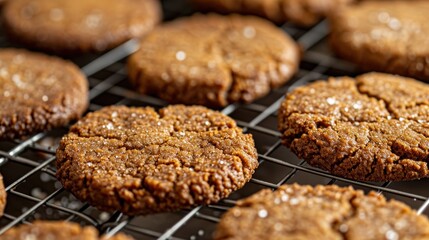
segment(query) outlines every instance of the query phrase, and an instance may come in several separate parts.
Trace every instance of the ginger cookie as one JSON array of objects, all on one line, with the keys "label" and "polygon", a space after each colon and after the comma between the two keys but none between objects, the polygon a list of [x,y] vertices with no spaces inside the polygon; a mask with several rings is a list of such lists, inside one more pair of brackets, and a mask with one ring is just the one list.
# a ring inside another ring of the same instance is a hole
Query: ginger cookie
[{"label": "ginger cookie", "polygon": [[242,134],[242,131],[231,118],[218,112],[196,106],[188,107],[180,105],[174,105],[162,109],[158,112],[151,108],[134,108],[122,106],[111,106],[89,114],[71,127],[70,132],[63,138],[57,151],[57,177],[66,189],[70,191],[79,199],[87,202],[100,209],[110,211],[119,210],[128,215],[136,215],[178,210],[202,204],[214,203],[227,196],[247,183],[258,165],[256,149],[251,134]]},{"label": "ginger cookie", "polygon": [[3,178],[1,174],[0,177],[0,216],[2,216],[3,215],[6,204],[6,199],[7,195],[5,189],[3,181]]},{"label": "ginger cookie", "polygon": [[348,4],[354,2],[354,0],[233,0],[191,0],[198,9],[209,11],[215,11],[223,13],[238,13],[255,15],[266,18],[277,23],[282,23],[288,21],[304,26],[309,26],[315,24],[322,18]]},{"label": "ginger cookie", "polygon": [[160,3],[156,0],[72,0],[14,0],[6,2],[3,11],[4,25],[9,35],[16,41],[31,47],[62,54],[70,54],[84,52],[100,52],[114,47],[132,38],[140,37],[149,31],[160,21],[161,16]]},{"label": "ginger cookie", "polygon": [[77,67],[72,63],[58,58],[17,49],[0,49],[0,102],[2,103],[0,107],[0,139],[10,139],[21,138],[42,131],[48,130],[55,127],[63,126],[80,117],[86,109],[88,104],[88,84],[86,79]]},{"label": "ginger cookie", "polygon": [[250,240],[257,239],[305,239],[338,240],[347,239],[351,240],[366,239],[379,239],[388,240],[405,239],[412,240],[429,239],[429,221],[427,217],[419,215],[408,206],[403,203],[393,200],[387,201],[383,196],[373,192],[365,195],[363,191],[355,190],[351,187],[346,188],[333,185],[312,187],[295,185],[282,185],[275,192],[265,189],[243,200],[238,201],[236,206],[232,208],[222,217],[215,233],[214,239],[219,240],[233,239],[237,240],[242,239]]},{"label": "ginger cookie", "polygon": [[348,7],[333,15],[331,19],[331,27],[332,31],[330,39],[332,48],[337,55],[356,64],[364,70],[387,72],[416,78],[429,81],[429,17],[427,13],[429,9],[429,1],[366,1],[359,4]]},{"label": "ginger cookie", "polygon": [[254,17],[207,15],[196,15],[191,17],[180,19],[156,28],[142,40],[140,49],[129,58],[128,65],[129,76],[131,81],[141,93],[157,95],[161,98],[174,103],[196,104],[214,107],[224,106],[233,102],[250,102],[267,94],[270,90],[287,82],[297,70],[299,59],[299,50],[297,44],[287,35],[268,21]]},{"label": "ginger cookie", "polygon": [[423,83],[413,79],[381,73],[369,73],[358,76],[354,79],[348,77],[332,78],[327,81],[319,81],[297,88],[287,95],[279,110],[279,129],[282,134],[283,143],[293,151],[297,156],[306,160],[309,164],[326,170],[335,175],[357,180],[370,181],[391,181],[410,180],[429,177],[428,161],[429,157],[429,86]]},{"label": "ginger cookie", "polygon": [[42,240],[63,239],[86,240],[133,240],[133,238],[124,234],[120,233],[114,236],[109,238],[105,237],[99,237],[98,231],[94,227],[90,226],[82,227],[77,223],[57,221],[36,221],[29,225],[22,225],[13,228],[9,230],[0,237],[0,239],[5,240],[26,240],[33,239]]}]

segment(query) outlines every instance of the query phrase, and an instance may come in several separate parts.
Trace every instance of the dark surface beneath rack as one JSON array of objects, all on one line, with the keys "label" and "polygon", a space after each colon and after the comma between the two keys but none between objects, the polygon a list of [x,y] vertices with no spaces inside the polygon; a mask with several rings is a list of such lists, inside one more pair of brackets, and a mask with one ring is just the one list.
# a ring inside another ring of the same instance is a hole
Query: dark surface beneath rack
[{"label": "dark surface beneath rack", "polygon": [[[112,235],[119,231],[123,231],[139,239],[210,239],[220,216],[238,200],[264,188],[275,188],[286,183],[351,185],[358,189],[383,193],[388,198],[393,198],[405,202],[421,213],[429,215],[429,179],[406,182],[379,182],[363,183],[336,177],[307,165],[304,161],[300,160],[285,147],[281,145],[277,125],[277,110],[286,92],[306,83],[319,79],[325,79],[329,76],[354,75],[358,74],[353,65],[335,58],[329,50],[326,38],[328,31],[327,23],[323,21],[313,27],[306,29],[299,28],[291,24],[286,24],[279,27],[288,33],[301,44],[304,52],[300,70],[288,84],[271,92],[269,96],[260,99],[251,104],[233,104],[219,110],[234,118],[245,131],[253,134],[259,154],[260,165],[251,181],[242,189],[234,193],[228,198],[214,205],[198,207],[178,212],[135,217],[127,217],[117,212],[113,213],[101,212],[85,203],[78,201],[69,193],[62,189],[61,185],[55,178],[55,152],[59,139],[68,131],[67,127],[34,135],[23,141],[0,141],[0,170],[3,175],[8,194],[8,202],[4,216],[0,220],[0,232],[15,225],[31,222],[35,219],[63,219],[97,227],[101,232]],[[126,57],[137,48],[136,41],[130,41],[109,52],[101,55],[85,55],[73,59],[88,77],[90,84],[90,112],[108,105],[151,106],[158,108],[165,106],[166,102],[153,97],[141,95],[135,92],[128,82],[125,67]],[[172,0],[164,0],[165,19],[169,20],[180,16],[192,14],[192,10],[184,1]],[[0,47],[15,46],[1,34]]]}]

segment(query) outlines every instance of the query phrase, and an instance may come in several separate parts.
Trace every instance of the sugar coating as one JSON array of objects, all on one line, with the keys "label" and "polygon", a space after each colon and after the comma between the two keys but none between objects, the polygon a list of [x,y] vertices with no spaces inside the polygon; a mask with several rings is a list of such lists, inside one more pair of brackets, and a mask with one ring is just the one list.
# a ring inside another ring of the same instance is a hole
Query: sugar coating
[{"label": "sugar coating", "polygon": [[429,2],[425,1],[366,1],[354,6],[349,6],[331,17],[331,45],[335,52],[340,56],[356,64],[364,70],[387,72],[417,78],[423,80],[429,80],[429,23],[429,17],[426,10],[429,9]]},{"label": "sugar coating", "polygon": [[157,95],[161,98],[173,103],[195,104],[218,107],[234,102],[250,102],[267,94],[270,90],[287,82],[297,70],[299,59],[299,50],[297,45],[290,37],[270,23],[262,19],[242,16],[197,15],[190,17],[176,20],[157,28],[141,40],[140,49],[129,58],[128,69],[130,80],[141,93]]},{"label": "sugar coating", "polygon": [[69,121],[74,120],[80,117],[86,109],[88,104],[88,84],[86,79],[77,67],[72,63],[58,58],[45,55],[17,49],[1,49],[0,55],[0,139],[8,139],[21,138],[37,132],[48,130],[52,128],[66,125]]},{"label": "sugar coating", "polygon": [[309,164],[319,167],[336,175],[357,180],[370,181],[395,181],[419,179],[429,176],[428,160],[429,152],[429,85],[413,79],[381,73],[369,73],[358,76],[354,79],[348,77],[332,78],[327,81],[318,81],[296,89],[289,93],[279,109],[279,129],[282,134],[283,143],[301,158],[305,159]]},{"label": "sugar coating", "polygon": [[69,133],[63,138],[57,151],[57,176],[65,188],[70,191],[79,199],[104,210],[119,210],[129,215],[145,214],[179,210],[197,205],[214,203],[228,196],[231,192],[240,188],[249,181],[258,164],[256,151],[251,134],[243,134],[232,119],[218,112],[202,107],[187,107],[180,105],[174,105],[162,109],[158,112],[151,108],[130,108],[122,106],[107,107],[89,114],[72,127]]},{"label": "sugar coating", "polygon": [[390,240],[399,239],[429,239],[429,220],[424,216],[420,216],[406,205],[394,200],[387,201],[383,196],[373,192],[365,195],[363,191],[355,190],[350,187],[346,188],[333,185],[329,186],[302,186],[295,184],[293,185],[283,185],[273,192],[267,189],[259,192],[243,200],[238,201],[236,206],[227,211],[222,217],[214,236],[215,240],[226,239],[247,239],[321,239],[338,240],[347,239],[351,240],[366,239],[386,239]]}]

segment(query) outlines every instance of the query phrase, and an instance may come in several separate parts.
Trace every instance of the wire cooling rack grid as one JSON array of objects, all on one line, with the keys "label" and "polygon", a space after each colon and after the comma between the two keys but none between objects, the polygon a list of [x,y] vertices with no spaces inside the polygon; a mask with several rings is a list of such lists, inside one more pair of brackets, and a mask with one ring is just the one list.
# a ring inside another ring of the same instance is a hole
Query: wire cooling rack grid
[{"label": "wire cooling rack grid", "polygon": [[[334,176],[308,165],[303,161],[298,159],[286,147],[282,146],[277,129],[277,110],[285,93],[296,87],[318,79],[324,79],[328,76],[354,75],[358,74],[353,66],[332,56],[328,49],[326,38],[328,30],[327,23],[324,21],[309,29],[302,29],[289,24],[280,27],[300,43],[304,51],[303,58],[299,72],[287,85],[272,91],[270,95],[250,104],[233,104],[223,108],[222,112],[234,118],[245,131],[253,134],[259,154],[260,165],[251,181],[242,189],[234,193],[228,198],[215,205],[202,206],[178,212],[135,217],[125,216],[118,212],[113,213],[101,212],[85,203],[76,200],[71,194],[64,190],[55,178],[55,151],[59,140],[69,129],[63,128],[37,134],[24,141],[8,141],[0,142],[0,170],[3,175],[8,195],[8,202],[4,216],[0,220],[0,233],[18,224],[31,222],[35,219],[63,219],[97,227],[102,232],[111,236],[120,231],[133,235],[137,239],[211,239],[211,235],[221,215],[239,199],[250,195],[263,188],[276,188],[284,183],[317,184],[337,184],[343,186],[351,185],[358,189],[382,192],[387,198],[394,198],[409,204],[420,213],[429,215],[429,180],[405,182],[358,182]],[[90,84],[90,112],[105,106],[115,104],[135,106],[151,106],[158,108],[165,106],[165,102],[159,99],[134,92],[128,82],[125,67],[125,58],[137,48],[136,42],[132,40],[101,56],[91,55],[74,59],[88,77]],[[165,0],[164,10],[167,19],[191,13],[184,5]],[[0,37],[0,47],[14,46],[3,37]]]}]

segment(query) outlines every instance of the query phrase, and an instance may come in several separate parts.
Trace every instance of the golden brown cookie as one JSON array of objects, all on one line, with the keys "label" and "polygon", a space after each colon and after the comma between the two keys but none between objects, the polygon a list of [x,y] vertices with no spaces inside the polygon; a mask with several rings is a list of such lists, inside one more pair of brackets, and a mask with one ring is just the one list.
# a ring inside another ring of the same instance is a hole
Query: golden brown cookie
[{"label": "golden brown cookie", "polygon": [[278,23],[282,23],[286,21],[290,21],[297,24],[305,26],[310,26],[331,13],[337,11],[342,7],[354,1],[355,0],[191,0],[197,8],[208,11],[217,11],[223,13],[233,13],[250,14],[264,17]]},{"label": "golden brown cookie", "polygon": [[98,231],[93,227],[90,226],[82,227],[79,224],[70,222],[54,221],[36,221],[29,225],[21,225],[17,227],[13,228],[9,230],[0,237],[1,240],[45,240],[62,239],[85,240],[133,240],[133,238],[124,234],[120,233],[114,236],[109,238],[105,237],[99,237]]},{"label": "golden brown cookie", "polygon": [[2,216],[3,215],[6,204],[6,199],[7,195],[5,189],[3,181],[3,178],[1,174],[0,177],[0,216]]},{"label": "golden brown cookie", "polygon": [[370,73],[359,76],[355,79],[347,77],[332,78],[327,81],[318,81],[296,89],[287,95],[279,110],[279,129],[282,134],[283,143],[293,151],[299,157],[304,159],[310,164],[328,171],[336,175],[356,180],[371,181],[391,181],[410,180],[429,177],[429,86],[416,80],[382,73]]},{"label": "golden brown cookie", "polygon": [[6,2],[3,11],[4,25],[11,38],[28,46],[57,53],[66,54],[93,51],[100,52],[114,47],[132,38],[141,36],[151,30],[161,17],[160,5],[157,0],[71,0],[15,0]]},{"label": "golden brown cookie", "polygon": [[364,70],[372,70],[393,73],[413,77],[424,80],[429,80],[429,18],[428,14],[429,8],[429,1],[396,1],[366,1],[360,4],[346,8],[331,17],[331,44],[334,51],[341,57],[355,63]]},{"label": "golden brown cookie", "polygon": [[158,112],[151,108],[131,108],[123,106],[111,106],[89,114],[72,127],[67,135],[63,138],[57,151],[57,177],[66,189],[72,192],[77,198],[103,210],[119,210],[129,215],[145,214],[168,211],[174,211],[202,204],[208,204],[216,202],[238,189],[248,182],[258,164],[254,142],[250,134],[244,134],[232,119],[218,112],[199,106],[187,107],[180,105],[174,105],[162,109]]},{"label": "golden brown cookie", "polygon": [[86,79],[77,67],[72,63],[55,57],[51,57],[43,54],[16,49],[0,49],[0,139],[10,139],[21,138],[37,132],[48,130],[55,127],[63,126],[80,117],[86,109],[88,104],[88,84]]},{"label": "golden brown cookie", "polygon": [[170,102],[176,103],[195,104],[211,106],[223,106],[233,102],[250,102],[267,94],[270,90],[283,84],[289,80],[296,71],[299,63],[299,50],[297,44],[281,30],[265,20],[254,17],[207,15],[196,15],[191,17],[176,20],[155,29],[142,40],[140,49],[129,58],[128,67],[130,79],[139,92],[156,95]]},{"label": "golden brown cookie", "polygon": [[215,233],[215,240],[223,240],[232,239],[236,240],[277,239],[292,240],[303,239],[338,240],[346,239],[351,240],[373,239],[378,240],[396,240],[400,239],[415,240],[429,239],[429,221],[427,217],[419,215],[405,204],[394,200],[387,201],[383,196],[373,192],[365,195],[363,191],[355,190],[351,187],[345,188],[333,185],[312,187],[295,185],[283,185],[273,192],[267,189],[259,192],[243,200],[238,201],[237,205],[229,210],[222,218]]}]

